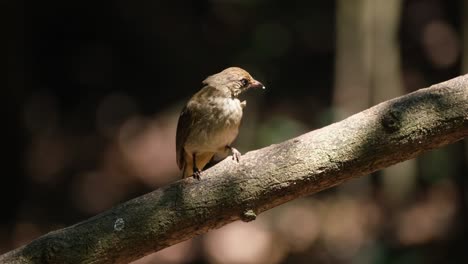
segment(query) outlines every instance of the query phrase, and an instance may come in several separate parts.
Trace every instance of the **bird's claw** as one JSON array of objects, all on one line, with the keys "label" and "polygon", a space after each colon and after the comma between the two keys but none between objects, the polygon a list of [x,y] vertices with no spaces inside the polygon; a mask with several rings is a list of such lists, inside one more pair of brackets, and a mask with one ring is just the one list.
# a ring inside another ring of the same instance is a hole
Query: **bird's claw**
[{"label": "bird's claw", "polygon": [[192,177],[195,179],[200,180],[201,178],[201,174],[200,170],[196,169],[193,174]]},{"label": "bird's claw", "polygon": [[238,162],[238,164],[241,156],[241,153],[236,149],[231,147],[232,155],[232,159]]}]

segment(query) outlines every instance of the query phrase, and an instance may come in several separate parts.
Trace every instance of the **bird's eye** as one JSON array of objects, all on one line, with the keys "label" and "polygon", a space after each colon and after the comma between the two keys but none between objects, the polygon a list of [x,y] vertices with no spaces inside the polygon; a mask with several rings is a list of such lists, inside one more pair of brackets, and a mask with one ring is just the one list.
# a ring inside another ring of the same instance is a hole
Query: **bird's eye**
[{"label": "bird's eye", "polygon": [[241,83],[243,87],[247,86],[248,84],[248,80],[244,78],[242,80],[241,78]]}]

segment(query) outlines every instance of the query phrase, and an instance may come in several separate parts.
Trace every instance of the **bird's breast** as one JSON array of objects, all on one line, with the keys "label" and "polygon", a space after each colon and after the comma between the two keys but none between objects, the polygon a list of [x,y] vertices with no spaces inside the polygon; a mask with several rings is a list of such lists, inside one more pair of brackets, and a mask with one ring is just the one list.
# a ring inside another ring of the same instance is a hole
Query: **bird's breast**
[{"label": "bird's breast", "polygon": [[215,152],[224,147],[231,144],[237,136],[243,113],[241,103],[237,98],[212,98],[209,102],[202,107],[204,108],[202,118],[196,122],[190,134],[186,147],[190,150],[198,151],[202,150]]},{"label": "bird's breast", "polygon": [[241,102],[236,98],[216,98],[210,103],[211,111],[213,115],[214,119],[218,121],[219,125],[227,127],[234,126],[239,126],[242,116],[242,111]]}]

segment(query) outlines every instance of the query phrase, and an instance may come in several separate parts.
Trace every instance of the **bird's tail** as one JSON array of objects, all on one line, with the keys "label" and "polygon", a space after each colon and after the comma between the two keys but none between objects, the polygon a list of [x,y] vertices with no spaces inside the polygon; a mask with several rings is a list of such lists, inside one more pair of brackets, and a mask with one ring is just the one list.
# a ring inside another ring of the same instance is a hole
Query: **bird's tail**
[{"label": "bird's tail", "polygon": [[[211,159],[215,153],[213,152],[203,152],[205,153],[197,154],[196,159],[196,166],[200,171],[204,169],[204,168]],[[188,156],[186,157],[183,168],[183,172],[182,177],[185,178],[190,177],[194,174],[193,167],[193,159]]]},{"label": "bird's tail", "polygon": [[183,167],[182,174],[182,178],[187,178],[193,175],[193,166],[190,161],[190,164],[187,163],[189,162],[185,162],[184,166]]}]

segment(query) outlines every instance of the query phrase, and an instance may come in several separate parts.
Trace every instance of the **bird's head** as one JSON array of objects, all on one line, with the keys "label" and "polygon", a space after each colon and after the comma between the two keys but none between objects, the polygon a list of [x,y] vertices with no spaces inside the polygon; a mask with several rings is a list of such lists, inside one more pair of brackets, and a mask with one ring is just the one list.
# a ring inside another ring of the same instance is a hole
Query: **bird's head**
[{"label": "bird's head", "polygon": [[206,78],[203,82],[203,84],[211,86],[217,89],[224,90],[229,93],[233,96],[236,97],[243,92],[249,89],[254,88],[260,88],[265,89],[265,86],[261,83],[253,78],[248,72],[238,67],[230,67],[220,72],[210,76]]}]

